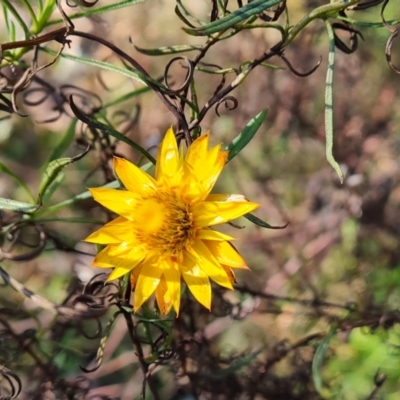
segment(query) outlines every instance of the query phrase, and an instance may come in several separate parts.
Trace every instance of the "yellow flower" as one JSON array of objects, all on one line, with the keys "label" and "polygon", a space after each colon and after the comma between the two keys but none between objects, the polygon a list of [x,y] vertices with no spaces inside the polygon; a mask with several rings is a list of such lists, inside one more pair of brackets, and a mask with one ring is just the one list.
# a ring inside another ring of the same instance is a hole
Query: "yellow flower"
[{"label": "yellow flower", "polygon": [[218,145],[208,150],[209,133],[202,135],[190,146],[185,157],[179,151],[173,130],[169,128],[159,150],[156,166],[155,179],[125,159],[114,158],[114,169],[126,190],[118,190],[103,188],[90,189],[95,200],[119,216],[86,238],[87,242],[108,245],[94,258],[93,265],[102,268],[114,268],[108,279],[113,280],[130,272],[134,291],[134,307],[135,313],[154,292],[160,312],[165,315],[173,308],[179,313],[182,278],[195,298],[207,308],[211,308],[211,291],[210,278],[219,285],[231,289],[235,278],[231,268],[247,269],[245,262],[229,242],[233,237],[211,229],[210,226],[218,225],[239,217],[257,208],[260,204],[249,202],[242,195],[209,194],[226,162],[228,154]]}]

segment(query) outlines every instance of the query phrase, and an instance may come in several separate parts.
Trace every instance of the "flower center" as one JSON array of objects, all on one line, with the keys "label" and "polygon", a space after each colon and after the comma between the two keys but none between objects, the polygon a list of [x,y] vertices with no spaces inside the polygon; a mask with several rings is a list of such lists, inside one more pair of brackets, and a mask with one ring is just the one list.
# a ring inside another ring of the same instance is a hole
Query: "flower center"
[{"label": "flower center", "polygon": [[181,200],[169,193],[157,193],[157,195],[143,200],[137,209],[135,215],[135,234],[139,242],[146,246],[149,251],[156,251],[173,255],[177,255],[187,246],[191,243],[195,235],[195,230],[192,216],[188,206]]}]

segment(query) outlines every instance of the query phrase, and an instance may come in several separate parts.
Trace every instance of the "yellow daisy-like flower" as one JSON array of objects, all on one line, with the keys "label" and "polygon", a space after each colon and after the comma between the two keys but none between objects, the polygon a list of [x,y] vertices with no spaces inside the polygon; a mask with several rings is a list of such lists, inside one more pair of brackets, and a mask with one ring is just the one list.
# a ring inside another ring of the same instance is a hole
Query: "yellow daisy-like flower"
[{"label": "yellow daisy-like flower", "polygon": [[230,243],[232,237],[214,230],[209,227],[235,219],[257,208],[260,204],[249,202],[242,195],[209,194],[226,162],[228,154],[219,144],[209,150],[209,133],[202,135],[190,146],[185,157],[179,151],[172,127],[167,132],[159,150],[156,166],[155,179],[127,160],[119,158],[114,158],[114,169],[126,190],[99,188],[90,189],[95,200],[119,216],[86,238],[86,242],[108,245],[94,258],[93,265],[102,268],[114,268],[108,279],[113,280],[130,272],[134,292],[134,307],[135,313],[154,292],[160,312],[165,315],[173,308],[179,313],[182,278],[195,298],[207,308],[211,308],[211,291],[210,278],[219,285],[231,289],[235,278],[231,268],[246,269],[246,263]]}]

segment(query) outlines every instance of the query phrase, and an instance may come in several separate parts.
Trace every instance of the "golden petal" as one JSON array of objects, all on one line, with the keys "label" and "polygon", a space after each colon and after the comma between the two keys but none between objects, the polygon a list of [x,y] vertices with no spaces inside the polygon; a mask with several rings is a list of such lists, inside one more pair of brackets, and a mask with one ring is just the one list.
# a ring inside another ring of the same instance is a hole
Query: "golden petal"
[{"label": "golden petal", "polygon": [[207,132],[198,137],[191,145],[188,150],[186,156],[186,163],[190,165],[195,165],[197,160],[200,158],[205,159],[208,151],[209,141],[210,132],[208,130]]},{"label": "golden petal", "polygon": [[224,269],[219,262],[213,255],[206,245],[200,240],[196,240],[192,248],[187,256],[193,260],[203,271],[206,275],[218,284],[229,289],[233,289],[231,282]]},{"label": "golden petal", "polygon": [[115,219],[111,221],[98,230],[89,235],[84,241],[91,243],[104,244],[108,244],[119,243],[132,238],[133,224],[124,217],[120,216]]},{"label": "golden petal", "polygon": [[90,188],[89,190],[93,196],[94,200],[110,210],[128,219],[133,219],[134,210],[137,205],[138,199],[129,191],[123,190],[119,190],[104,188]]},{"label": "golden petal", "polygon": [[258,208],[260,204],[251,202],[223,201],[216,201],[210,202],[206,201],[196,205],[193,208],[193,216],[197,226],[201,227],[205,227],[223,223],[237,218]]},{"label": "golden petal", "polygon": [[159,149],[157,157],[156,168],[156,180],[159,181],[164,179],[173,178],[176,173],[177,173],[181,166],[181,160],[179,154],[176,138],[173,130],[171,126],[167,131]]},{"label": "golden petal", "polygon": [[220,149],[221,145],[217,145],[208,152],[205,157],[199,157],[190,163],[187,161],[184,167],[183,184],[185,188],[185,194],[190,198],[200,201],[204,200],[209,194],[216,182],[226,162],[228,153]]},{"label": "golden petal", "polygon": [[185,257],[184,262],[182,266],[181,272],[184,280],[192,294],[198,302],[208,309],[210,310],[211,306],[211,286],[209,280],[207,276],[197,264],[192,261],[189,257]]},{"label": "golden petal", "polygon": [[155,191],[156,187],[156,183],[154,179],[149,175],[138,167],[129,161],[122,158],[114,157],[114,169],[118,177],[122,182],[125,188],[132,192],[137,193],[142,196],[151,193]]},{"label": "golden petal", "polygon": [[232,244],[228,242],[204,241],[205,244],[217,260],[222,264],[233,268],[242,269],[248,269],[248,268],[244,260],[237,251]]},{"label": "golden petal", "polygon": [[172,307],[172,303],[168,297],[168,295],[167,297],[168,287],[164,277],[163,278],[162,276],[159,284],[156,289],[156,298],[157,304],[161,314],[164,316],[168,314]]},{"label": "golden petal", "polygon": [[117,245],[109,245],[97,254],[92,264],[94,266],[103,268],[118,267],[128,269],[132,269],[140,263],[142,262],[146,254],[142,247],[138,246],[130,246],[126,247]]},{"label": "golden petal", "polygon": [[235,238],[231,237],[231,236],[218,231],[213,230],[209,228],[205,227],[198,231],[196,235],[196,238],[200,239],[209,240],[224,241],[228,241],[235,240]]},{"label": "golden petal", "polygon": [[131,271],[131,270],[132,269],[128,268],[117,267],[116,269],[115,267],[107,279],[107,281],[109,281],[117,279],[125,275]]},{"label": "golden petal", "polygon": [[134,296],[134,310],[135,312],[142,306],[144,302],[148,300],[150,296],[154,293],[160,282],[162,271],[158,266],[154,259],[152,260],[144,261],[136,284]]},{"label": "golden petal", "polygon": [[164,267],[163,275],[166,281],[168,289],[168,295],[177,315],[179,314],[180,305],[181,289],[181,274],[178,265],[174,263],[167,266],[169,267]]},{"label": "golden petal", "polygon": [[138,277],[140,273],[142,265],[137,265],[131,272],[130,277],[130,281],[132,290],[134,290],[137,282]]}]

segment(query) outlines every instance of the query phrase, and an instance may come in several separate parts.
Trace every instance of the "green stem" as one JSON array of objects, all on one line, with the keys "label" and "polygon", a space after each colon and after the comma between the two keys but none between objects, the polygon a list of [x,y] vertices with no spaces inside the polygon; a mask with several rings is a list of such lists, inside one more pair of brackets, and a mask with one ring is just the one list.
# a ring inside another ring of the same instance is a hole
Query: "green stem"
[{"label": "green stem", "polygon": [[352,5],[359,3],[360,0],[350,0],[348,1],[344,1],[337,3],[333,3],[321,6],[315,9],[308,14],[297,23],[289,32],[287,37],[283,42],[281,47],[282,49],[288,46],[294,39],[309,23],[318,18],[328,18],[332,13],[334,17],[338,12]]}]

